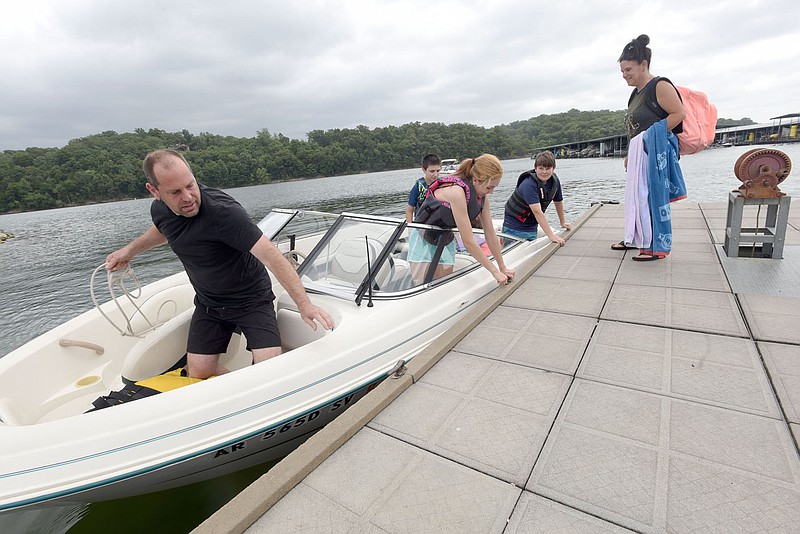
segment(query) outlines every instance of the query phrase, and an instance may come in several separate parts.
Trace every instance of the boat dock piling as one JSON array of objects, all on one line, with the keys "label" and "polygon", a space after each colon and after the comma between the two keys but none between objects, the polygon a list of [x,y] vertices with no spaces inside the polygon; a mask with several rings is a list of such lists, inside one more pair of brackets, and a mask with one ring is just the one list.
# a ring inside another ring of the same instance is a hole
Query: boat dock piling
[{"label": "boat dock piling", "polygon": [[526,268],[511,285],[498,289],[456,329],[447,332],[410,362],[404,376],[388,379],[195,529],[194,533],[249,532],[452,532],[456,533],[589,532],[795,532],[800,521],[800,300],[800,214],[790,215],[782,259],[728,257],[722,249],[726,223],[726,203],[678,203],[673,206],[673,253],[666,260],[631,262],[632,251],[612,251],[609,245],[622,237],[622,205],[595,205],[576,223],[564,248],[551,243],[547,255]]}]

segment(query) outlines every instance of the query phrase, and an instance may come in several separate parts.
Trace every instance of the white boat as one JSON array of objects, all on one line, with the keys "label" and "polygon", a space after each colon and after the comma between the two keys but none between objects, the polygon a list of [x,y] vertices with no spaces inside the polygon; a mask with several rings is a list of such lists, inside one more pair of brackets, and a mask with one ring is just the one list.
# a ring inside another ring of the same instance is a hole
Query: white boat
[{"label": "white boat", "polygon": [[[468,254],[458,252],[455,272],[436,280],[414,280],[404,257],[404,240],[410,230],[403,220],[350,214],[332,215],[306,211],[274,210],[259,225],[287,256],[299,263],[298,273],[314,303],[326,309],[336,321],[334,331],[309,329],[284,290],[275,284],[277,317],[286,354],[253,366],[241,335],[235,334],[223,361],[233,372],[141,399],[91,411],[94,401],[131,383],[159,375],[174,366],[184,354],[194,293],[184,272],[136,289],[131,272],[109,274],[109,293],[103,303],[0,358],[0,512],[24,507],[94,502],[146,493],[199,481],[282,457],[343,411],[454,324],[497,287],[495,280]],[[511,269],[531,260],[546,241],[522,242],[504,237],[504,259]]]},{"label": "white boat", "polygon": [[460,162],[456,159],[442,159],[441,162],[441,167],[440,175],[445,176],[454,174],[457,170]]}]

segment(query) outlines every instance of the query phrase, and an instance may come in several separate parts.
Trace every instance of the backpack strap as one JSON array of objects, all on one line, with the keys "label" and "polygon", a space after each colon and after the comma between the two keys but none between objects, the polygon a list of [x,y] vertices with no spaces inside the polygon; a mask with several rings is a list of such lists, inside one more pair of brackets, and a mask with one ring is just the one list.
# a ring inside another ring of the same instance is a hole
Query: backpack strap
[{"label": "backpack strap", "polygon": [[[665,77],[655,76],[643,89],[645,101],[647,106],[662,119],[667,117],[669,113],[661,107],[657,100],[656,89],[658,83],[663,80],[667,82],[675,88],[677,95],[683,104],[683,99],[680,92],[671,80]],[[671,130],[676,135],[683,131],[683,121]],[[629,107],[634,97],[638,94],[638,90],[634,89],[629,98],[628,105]]]},{"label": "backpack strap", "polygon": [[[464,190],[467,203],[468,203],[471,197],[471,193],[468,185],[460,178],[454,175],[440,178],[435,181],[429,186],[427,196],[432,196],[436,190],[443,187],[458,186]],[[450,204],[445,201],[440,201],[441,204],[449,208]]]}]

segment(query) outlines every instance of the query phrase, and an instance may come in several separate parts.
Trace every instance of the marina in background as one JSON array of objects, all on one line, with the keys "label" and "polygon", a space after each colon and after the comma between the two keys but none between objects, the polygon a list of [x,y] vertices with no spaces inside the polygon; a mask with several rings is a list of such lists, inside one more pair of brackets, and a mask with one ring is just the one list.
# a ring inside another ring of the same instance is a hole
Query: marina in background
[{"label": "marina in background", "polygon": [[[717,128],[714,143],[708,148],[718,148],[738,146],[747,146],[753,148],[759,145],[769,145],[795,143],[799,141],[798,128],[800,124],[800,113],[794,113],[771,118],[769,123],[764,123],[731,127]],[[627,153],[628,142],[627,133],[599,138],[539,147],[534,150],[534,154],[546,150],[551,150],[558,158],[624,157]]]}]

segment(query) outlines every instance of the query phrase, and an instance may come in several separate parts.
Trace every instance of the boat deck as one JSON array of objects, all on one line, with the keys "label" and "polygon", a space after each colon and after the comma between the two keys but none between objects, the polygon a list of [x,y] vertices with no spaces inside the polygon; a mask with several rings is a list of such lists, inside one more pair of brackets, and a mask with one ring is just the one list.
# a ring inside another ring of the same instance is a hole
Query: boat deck
[{"label": "boat deck", "polygon": [[616,252],[608,247],[622,235],[621,205],[595,205],[576,225],[563,249],[551,244],[549,256],[502,289],[457,332],[451,330],[411,363],[405,376],[385,382],[198,527],[195,532],[455,532],[459,533],[584,532],[795,532],[800,521],[800,315],[800,210],[790,215],[784,259],[727,258],[722,249],[727,205],[681,202],[673,207],[674,252],[667,260],[639,263],[628,259],[636,251]]}]

